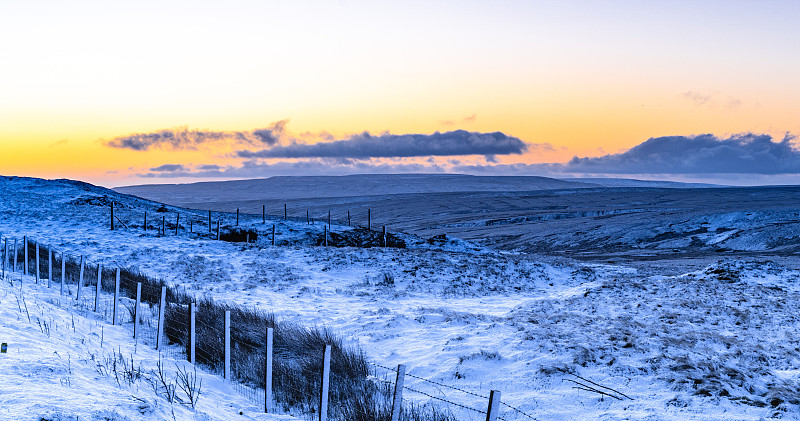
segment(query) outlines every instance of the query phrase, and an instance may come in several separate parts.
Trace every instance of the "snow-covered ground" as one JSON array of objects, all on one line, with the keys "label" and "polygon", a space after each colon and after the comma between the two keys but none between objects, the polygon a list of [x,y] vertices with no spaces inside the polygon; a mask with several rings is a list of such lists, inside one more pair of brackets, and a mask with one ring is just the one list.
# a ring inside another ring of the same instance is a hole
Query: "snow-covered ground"
[{"label": "snow-covered ground", "polygon": [[[748,261],[732,257],[683,274],[608,264],[584,264],[570,260],[486,251],[458,241],[439,247],[413,242],[410,249],[326,248],[306,245],[323,227],[275,220],[279,239],[293,239],[280,246],[237,244],[220,242],[184,232],[159,238],[152,230],[144,234],[140,222],[144,209],[153,214],[160,205],[76,183],[0,178],[0,233],[13,238],[28,235],[73,254],[85,254],[108,265],[135,267],[194,293],[270,310],[280,319],[329,328],[350,342],[359,345],[373,362],[388,367],[406,363],[410,374],[440,383],[436,385],[410,376],[406,385],[431,395],[478,409],[486,409],[486,400],[446,386],[486,396],[491,389],[502,391],[502,401],[538,419],[760,420],[769,418],[800,419],[800,348],[796,346],[800,320],[795,315],[800,271],[764,260]],[[620,400],[573,388],[575,374],[633,398]],[[101,197],[113,198],[128,228],[108,231],[108,210]],[[484,416],[450,405],[459,419],[477,420]],[[408,390],[405,398],[414,402],[442,402]],[[126,403],[111,396],[101,407],[114,410]],[[504,419],[528,419],[505,406]],[[262,228],[261,219],[242,218],[242,225]],[[174,217],[175,208],[166,207],[167,215]],[[377,367],[377,377],[390,375]],[[335,233],[348,228],[333,226]],[[191,212],[181,211],[184,221]],[[197,211],[196,221],[206,214]]]},{"label": "snow-covered ground", "polygon": [[[217,376],[205,373],[202,368],[196,371],[185,361],[177,360],[132,340],[130,326],[111,325],[98,318],[96,314],[75,306],[73,297],[59,295],[58,288],[48,289],[44,283],[36,285],[33,277],[27,276],[20,279],[18,272],[0,282],[0,341],[8,344],[7,352],[0,354],[0,419],[5,420],[145,420],[291,420],[295,417],[263,414],[263,408],[249,401]],[[175,381],[180,371],[196,377],[197,395],[191,389],[183,389]],[[158,376],[159,360],[167,383],[175,386],[175,397],[170,402]],[[188,394],[194,394],[197,402],[193,408]]]}]

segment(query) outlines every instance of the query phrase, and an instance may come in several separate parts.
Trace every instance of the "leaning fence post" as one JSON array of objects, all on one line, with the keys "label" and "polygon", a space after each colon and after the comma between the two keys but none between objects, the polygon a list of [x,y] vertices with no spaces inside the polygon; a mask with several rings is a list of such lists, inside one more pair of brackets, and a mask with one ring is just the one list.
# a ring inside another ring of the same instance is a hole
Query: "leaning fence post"
[{"label": "leaning fence post", "polygon": [[134,338],[137,338],[138,328],[140,317],[141,288],[142,284],[141,282],[137,282],[136,297],[136,301],[134,311],[134,321],[133,319],[134,325],[133,334]]},{"label": "leaning fence post", "polygon": [[330,369],[331,349],[331,345],[325,345],[323,360],[323,365],[322,382],[320,400],[319,421],[327,421],[328,409],[329,391]]},{"label": "leaning fence post", "polygon": [[52,262],[53,255],[52,250],[52,246],[51,246],[49,247],[48,248],[48,288],[52,287],[51,286],[53,275],[53,269],[52,265],[53,261]]},{"label": "leaning fence post", "polygon": [[35,254],[36,268],[36,284],[38,284],[40,277],[40,245],[38,241],[34,244],[36,244]]},{"label": "leaning fence post", "polygon": [[399,421],[402,410],[402,398],[404,383],[404,378],[406,370],[406,366],[400,363],[397,368],[397,374],[393,398],[392,409],[391,421]]},{"label": "leaning fence post", "polygon": [[164,332],[165,315],[166,293],[166,286],[162,286],[161,290],[160,305],[159,309],[158,330],[158,335],[156,341],[156,349],[161,350]]},{"label": "leaning fence post", "polygon": [[275,246],[275,225],[273,225],[272,228],[271,245]]},{"label": "leaning fence post", "polygon": [[195,364],[196,362],[196,303],[193,301],[191,301],[189,307],[189,312],[190,316],[189,319],[190,330],[189,359],[190,363]]},{"label": "leaning fence post", "polygon": [[112,200],[110,207],[110,230],[114,230],[114,203]]},{"label": "leaning fence post", "polygon": [[64,291],[64,287],[66,276],[66,269],[65,271],[66,263],[66,255],[62,250],[61,255],[61,276],[60,291],[60,295],[63,295]]},{"label": "leaning fence post", "polygon": [[118,267],[116,270],[115,282],[114,299],[113,305],[112,322],[113,325],[116,325],[117,321],[117,312],[119,295],[120,285],[120,270]]},{"label": "leaning fence post", "polygon": [[5,278],[6,264],[6,263],[8,259],[9,250],[8,245],[8,238],[6,238],[4,244],[4,249],[2,267],[2,277]]},{"label": "leaning fence post", "polygon": [[501,394],[500,391],[495,390],[491,390],[489,400],[489,405],[488,405],[486,421],[496,421],[497,418],[500,411],[500,398]]},{"label": "leaning fence post", "polygon": [[79,280],[77,288],[76,296],[76,300],[79,300],[80,298],[82,287],[84,276],[84,258],[85,257],[81,256],[80,261],[80,269]]},{"label": "leaning fence post", "polygon": [[101,288],[102,278],[102,266],[98,263],[97,280],[96,289],[95,293],[94,310],[96,312],[98,311],[99,303],[99,297]]},{"label": "leaning fence post", "polygon": [[267,328],[266,345],[265,387],[265,413],[269,412],[271,408],[273,396],[272,382],[273,372],[273,346],[274,328]]},{"label": "leaning fence post", "polygon": [[178,235],[179,225],[180,215],[179,212],[176,216],[176,220],[175,235]]},{"label": "leaning fence post", "polygon": [[29,274],[28,259],[28,243],[27,236],[24,236],[23,240],[24,250],[24,264],[23,266],[24,270],[23,275],[27,276]]},{"label": "leaning fence post", "polygon": [[224,329],[224,378],[227,380],[231,380],[230,375],[230,345],[231,340],[230,331],[231,325],[230,310],[225,310]]}]

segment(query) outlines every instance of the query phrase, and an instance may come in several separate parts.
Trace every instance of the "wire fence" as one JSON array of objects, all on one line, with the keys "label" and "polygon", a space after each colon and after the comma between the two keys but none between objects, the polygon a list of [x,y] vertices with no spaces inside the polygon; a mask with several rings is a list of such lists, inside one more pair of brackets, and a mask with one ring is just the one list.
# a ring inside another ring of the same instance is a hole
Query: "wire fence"
[{"label": "wire fence", "polygon": [[[96,314],[105,322],[131,327],[135,342],[157,348],[164,356],[195,361],[210,373],[226,376],[232,387],[255,404],[264,405],[264,410],[302,411],[308,414],[319,409],[323,364],[319,351],[332,344],[330,393],[331,419],[354,419],[353,411],[368,412],[380,407],[371,419],[385,419],[396,388],[397,369],[367,361],[360,351],[342,346],[342,341],[326,330],[310,329],[289,323],[277,323],[271,314],[211,300],[197,301],[187,293],[171,288],[163,280],[155,280],[129,269],[103,267],[100,262],[91,262],[86,256],[73,256],[25,237],[22,239],[0,238],[3,278],[13,282],[32,275],[35,283],[58,289],[62,295],[74,298],[71,305]],[[445,404],[448,407],[485,415],[488,410],[464,404],[478,400],[488,403],[492,397],[411,374],[403,373],[409,381],[403,383],[402,390]],[[449,410],[427,409],[436,413],[428,418],[412,405],[403,408],[405,419],[456,419]],[[503,402],[498,403],[511,411],[500,412],[496,419],[509,420],[521,416],[534,420],[533,416]],[[268,378],[267,365],[267,329],[275,329],[274,348],[270,350],[275,358]],[[451,394],[460,394],[462,399],[452,398]],[[368,411],[362,405],[375,407]]]}]

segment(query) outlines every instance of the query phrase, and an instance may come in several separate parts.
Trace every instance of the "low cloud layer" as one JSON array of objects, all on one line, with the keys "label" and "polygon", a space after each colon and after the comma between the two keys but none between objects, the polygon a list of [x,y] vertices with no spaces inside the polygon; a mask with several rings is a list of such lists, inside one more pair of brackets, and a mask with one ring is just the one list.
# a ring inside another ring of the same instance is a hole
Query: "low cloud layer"
[{"label": "low cloud layer", "polygon": [[800,151],[792,145],[793,136],[788,135],[778,142],[774,142],[770,135],[748,134],[735,135],[724,139],[708,134],[693,136],[675,136],[652,138],[623,153],[591,158],[574,158],[560,168],[560,171],[602,174],[699,174],[722,173],[783,174],[800,173]]},{"label": "low cloud layer", "polygon": [[240,151],[236,154],[241,158],[342,158],[355,159],[472,155],[498,155],[521,154],[528,150],[528,145],[518,138],[508,136],[500,132],[488,133],[481,133],[459,130],[442,133],[437,132],[429,135],[421,134],[407,134],[403,135],[387,134],[376,136],[366,133],[356,135],[344,140],[312,144],[298,143],[255,151]]},{"label": "low cloud layer", "polygon": [[233,132],[229,131],[190,130],[185,127],[162,130],[150,133],[137,133],[106,140],[104,144],[110,147],[140,151],[144,151],[156,148],[163,148],[176,150],[195,149],[201,145],[214,142],[223,142],[261,147],[276,145],[286,133],[285,127],[288,121],[283,120],[273,123],[265,128],[254,130],[250,132],[238,131]]},{"label": "low cloud layer", "polygon": [[333,164],[325,160],[312,159],[295,162],[279,162],[270,164],[251,161],[246,161],[240,166],[201,165],[194,169],[184,168],[173,171],[156,171],[152,168],[149,173],[138,174],[139,177],[150,178],[210,178],[214,179],[237,178],[256,178],[280,175],[343,175],[361,173],[389,174],[398,173],[445,173],[446,169],[436,164],[408,163],[379,163],[360,161]]}]

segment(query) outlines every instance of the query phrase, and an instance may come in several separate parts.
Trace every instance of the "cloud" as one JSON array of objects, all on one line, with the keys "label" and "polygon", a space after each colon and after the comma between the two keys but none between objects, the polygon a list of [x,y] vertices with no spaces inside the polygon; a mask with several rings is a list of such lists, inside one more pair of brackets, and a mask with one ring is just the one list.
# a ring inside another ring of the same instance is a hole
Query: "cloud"
[{"label": "cloud", "polygon": [[185,171],[186,168],[183,165],[179,164],[166,164],[157,167],[151,168],[150,167],[150,171],[163,173],[166,172],[172,172]]},{"label": "cloud", "polygon": [[770,135],[746,133],[734,135],[724,139],[708,134],[693,136],[674,136],[651,138],[623,153],[613,154],[592,158],[583,158],[575,157],[559,168],[563,171],[570,172],[613,174],[699,174],[722,173],[779,174],[793,174],[800,173],[800,152],[792,143],[794,137],[788,134],[780,142],[774,142]]},{"label": "cloud", "polygon": [[395,164],[355,161],[348,163],[332,163],[326,160],[315,159],[292,162],[280,162],[269,164],[252,161],[245,161],[241,166],[233,166],[201,165],[194,169],[186,168],[171,172],[154,171],[155,168],[146,173],[136,175],[147,178],[256,178],[280,175],[342,175],[362,173],[381,173],[385,174],[400,173],[444,173],[447,169],[436,164],[403,163]]},{"label": "cloud", "polygon": [[191,130],[186,127],[181,127],[173,129],[166,129],[148,133],[136,133],[103,141],[104,146],[139,151],[144,151],[154,148],[164,148],[176,150],[196,149],[201,145],[213,142],[222,142],[231,143],[242,146],[271,146],[280,142],[286,135],[285,127],[289,120],[282,120],[271,124],[265,128],[257,129],[249,132],[239,131],[225,131]]},{"label": "cloud", "polygon": [[687,91],[682,94],[682,97],[698,106],[710,105],[713,104],[712,94],[707,94],[696,91]]},{"label": "cloud", "polygon": [[468,155],[496,155],[521,154],[528,150],[528,145],[518,138],[508,136],[500,132],[488,133],[481,133],[460,130],[443,133],[394,135],[387,133],[375,136],[367,132],[342,140],[312,144],[297,143],[256,151],[245,150],[237,152],[239,158],[347,158],[356,159],[398,157],[445,156]]},{"label": "cloud", "polygon": [[[473,115],[466,116],[461,119],[459,123],[463,124],[467,124],[475,122],[477,118],[477,114],[471,114]],[[456,122],[452,120],[441,120],[439,123],[443,125],[450,126],[454,125],[458,122]]]},{"label": "cloud", "polygon": [[269,145],[273,145],[277,144],[286,133],[285,127],[289,120],[283,120],[272,124],[272,125],[267,128],[254,130],[253,135],[257,137],[261,143]]},{"label": "cloud", "polygon": [[732,110],[739,109],[742,105],[742,101],[738,98],[730,96],[724,97],[718,92],[712,92],[708,93],[697,91],[688,91],[681,94],[683,98],[691,102],[695,105],[699,107],[711,108],[712,109],[717,108],[721,103],[726,108]]}]

